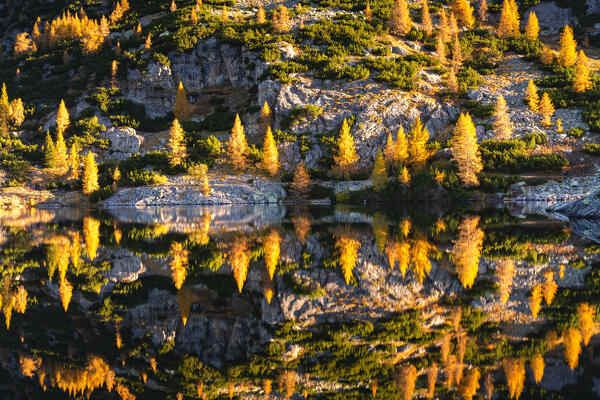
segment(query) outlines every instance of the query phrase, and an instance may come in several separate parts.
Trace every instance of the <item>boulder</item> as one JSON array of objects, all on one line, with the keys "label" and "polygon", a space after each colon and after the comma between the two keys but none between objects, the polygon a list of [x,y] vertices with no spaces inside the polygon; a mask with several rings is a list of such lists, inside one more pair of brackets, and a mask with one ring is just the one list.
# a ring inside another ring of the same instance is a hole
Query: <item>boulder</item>
[{"label": "boulder", "polygon": [[540,30],[545,33],[556,34],[567,24],[573,26],[576,22],[576,20],[571,9],[569,8],[561,8],[553,1],[551,2],[543,2],[531,8],[530,11],[526,12],[524,17],[522,23],[526,24],[529,17],[529,12],[534,11],[539,21]]},{"label": "boulder", "polygon": [[285,171],[293,171],[302,159],[300,152],[299,146],[293,142],[286,141],[280,143],[278,147],[279,153],[279,160],[281,164],[281,168]]},{"label": "boulder", "polygon": [[102,133],[101,138],[108,139],[110,140],[110,147],[105,157],[121,160],[125,160],[132,155],[140,152],[140,147],[145,139],[136,133],[135,129],[128,127],[114,127],[108,129]]},{"label": "boulder", "polygon": [[600,202],[599,193],[594,193],[583,198],[573,201],[553,205],[548,208],[548,211],[566,216],[570,218],[577,218],[592,219],[596,220],[600,219]]}]

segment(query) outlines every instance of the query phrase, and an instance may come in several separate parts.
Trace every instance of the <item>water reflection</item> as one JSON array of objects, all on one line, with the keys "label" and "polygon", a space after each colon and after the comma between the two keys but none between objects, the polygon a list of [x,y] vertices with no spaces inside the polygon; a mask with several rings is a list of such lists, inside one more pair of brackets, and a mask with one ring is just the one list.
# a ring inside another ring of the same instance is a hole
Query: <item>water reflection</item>
[{"label": "water reflection", "polygon": [[109,391],[121,398],[231,398],[237,396],[297,398],[452,398],[456,393],[466,400],[497,393],[502,398],[541,398],[555,391],[565,398],[595,396],[598,340],[597,306],[600,301],[600,275],[597,265],[598,245],[573,233],[563,222],[514,216],[504,210],[480,210],[422,213],[379,206],[376,212],[359,208],[294,208],[258,206],[228,208],[80,210],[13,210],[0,213],[0,239],[2,270],[0,297],[6,327],[0,335],[0,358],[8,380],[28,385],[10,385],[11,398],[62,398],[82,396],[104,398]]}]

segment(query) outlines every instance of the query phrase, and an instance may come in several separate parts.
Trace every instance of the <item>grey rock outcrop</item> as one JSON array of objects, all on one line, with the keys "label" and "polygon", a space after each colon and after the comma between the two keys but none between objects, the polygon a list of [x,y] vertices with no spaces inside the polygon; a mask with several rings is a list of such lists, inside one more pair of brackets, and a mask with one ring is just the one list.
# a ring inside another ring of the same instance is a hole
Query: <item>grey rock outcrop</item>
[{"label": "grey rock outcrop", "polygon": [[102,133],[101,138],[108,139],[110,140],[110,148],[103,154],[105,158],[112,158],[120,160],[124,160],[132,155],[140,152],[140,147],[145,139],[136,133],[135,129],[128,127],[114,127],[108,129]]},{"label": "grey rock outcrop", "polygon": [[548,211],[566,216],[570,218],[579,218],[596,220],[600,219],[600,202],[599,193],[594,193],[581,199],[565,203],[556,204],[549,207]]},{"label": "grey rock outcrop", "polygon": [[[573,26],[576,20],[571,9],[569,8],[561,8],[553,1],[551,2],[543,2],[529,9],[534,12],[538,18],[540,27],[543,32],[554,34],[558,33],[566,24]],[[523,19],[523,23],[526,24],[529,16],[529,11],[527,11]],[[590,0],[593,2],[596,0]]]}]

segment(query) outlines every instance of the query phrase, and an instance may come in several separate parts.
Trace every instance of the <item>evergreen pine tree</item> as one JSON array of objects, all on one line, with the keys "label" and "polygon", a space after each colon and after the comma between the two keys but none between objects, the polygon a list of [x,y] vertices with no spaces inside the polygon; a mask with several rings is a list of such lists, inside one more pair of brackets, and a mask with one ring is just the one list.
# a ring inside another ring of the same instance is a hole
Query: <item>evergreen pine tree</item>
[{"label": "evergreen pine tree", "polygon": [[169,161],[172,166],[180,165],[187,156],[186,151],[186,147],[183,128],[181,126],[177,118],[175,118],[170,129],[169,134],[170,135],[169,142]]},{"label": "evergreen pine tree", "polygon": [[575,68],[575,77],[574,88],[577,93],[582,93],[588,90],[591,86],[591,82],[589,68],[589,61],[585,54],[583,50],[580,50],[579,54],[576,61]]},{"label": "evergreen pine tree", "polygon": [[230,137],[227,146],[228,155],[229,161],[234,168],[239,171],[244,170],[248,164],[247,157],[247,147],[248,147],[244,131],[239,115],[236,115],[234,125],[232,128]]},{"label": "evergreen pine tree", "polygon": [[412,22],[406,0],[395,0],[388,23],[391,33],[398,36],[403,36],[407,34],[411,31],[412,26]]},{"label": "evergreen pine tree", "polygon": [[274,176],[278,173],[280,165],[279,160],[278,149],[273,136],[270,126],[267,129],[263,145],[263,162],[262,160],[263,168],[270,174],[268,175]]},{"label": "evergreen pine tree", "polygon": [[539,108],[539,99],[538,90],[534,82],[530,78],[528,85],[526,93],[526,99],[528,103],[529,107],[531,111],[537,112]]},{"label": "evergreen pine tree", "polygon": [[461,114],[454,130],[451,142],[451,149],[453,158],[458,164],[459,171],[457,174],[463,186],[470,187],[479,185],[479,181],[477,175],[483,168],[478,146],[477,141],[475,127],[468,112],[467,114]]},{"label": "evergreen pine tree", "polygon": [[554,107],[550,98],[547,92],[545,92],[542,97],[539,106],[539,112],[542,116],[542,124],[547,127],[552,126],[551,118],[555,111]]},{"label": "evergreen pine tree", "polygon": [[62,132],[58,130],[57,134],[57,138],[55,148],[55,152],[56,158],[55,165],[57,169],[63,170],[68,167],[67,160],[68,160],[67,149]]},{"label": "evergreen pine tree", "polygon": [[504,140],[511,139],[513,132],[513,125],[510,119],[506,102],[503,96],[499,94],[497,101],[494,117],[493,128],[497,139]]},{"label": "evergreen pine tree", "polygon": [[376,156],[371,176],[371,178],[374,190],[379,191],[383,190],[387,184],[387,173],[384,158],[381,150],[378,150]]},{"label": "evergreen pine tree", "polygon": [[530,11],[527,24],[525,28],[525,33],[528,38],[533,41],[537,41],[539,36],[539,26],[538,19],[534,11]]},{"label": "evergreen pine tree", "polygon": [[564,67],[574,66],[577,57],[577,53],[576,48],[577,44],[574,38],[572,28],[566,24],[561,35],[560,42],[559,63]]},{"label": "evergreen pine tree", "polygon": [[94,155],[92,152],[88,152],[84,162],[83,176],[82,181],[83,188],[82,189],[84,194],[89,195],[96,190],[99,189],[98,178],[98,170]]},{"label": "evergreen pine tree", "polygon": [[56,168],[56,149],[49,132],[47,132],[43,151],[43,163],[44,167],[48,169],[52,169]]},{"label": "evergreen pine tree", "polygon": [[429,139],[429,133],[426,127],[424,127],[419,117],[417,117],[411,129],[408,147],[408,152],[411,164],[413,165],[414,170],[417,170],[424,166],[427,160],[431,155],[426,146]]},{"label": "evergreen pine tree", "polygon": [[64,102],[64,100],[61,100],[56,118],[56,123],[57,131],[63,133],[68,126],[69,126],[70,122],[69,115],[68,111]]},{"label": "evergreen pine tree", "polygon": [[181,120],[185,120],[189,117],[190,111],[190,104],[188,103],[187,96],[186,92],[181,81],[180,82],[176,94],[175,104],[174,105],[173,112],[176,119]]},{"label": "evergreen pine tree", "polygon": [[429,7],[428,2],[428,0],[423,0],[421,14],[421,26],[424,32],[429,36],[431,35],[433,30]]},{"label": "evergreen pine tree", "polygon": [[334,160],[336,168],[336,172],[348,179],[353,171],[356,163],[360,157],[356,154],[354,140],[350,132],[350,128],[346,120],[344,118],[340,132],[340,136],[337,142],[337,148],[334,156]]}]

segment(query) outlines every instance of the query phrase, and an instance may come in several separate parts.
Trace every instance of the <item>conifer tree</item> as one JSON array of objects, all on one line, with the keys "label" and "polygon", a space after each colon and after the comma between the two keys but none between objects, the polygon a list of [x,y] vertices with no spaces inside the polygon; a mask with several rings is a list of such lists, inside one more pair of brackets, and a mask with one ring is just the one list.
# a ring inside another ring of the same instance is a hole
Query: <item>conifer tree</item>
[{"label": "conifer tree", "polygon": [[44,167],[48,169],[52,169],[56,168],[56,149],[49,132],[47,132],[45,140],[44,148],[43,152],[44,156],[43,157],[43,163]]},{"label": "conifer tree", "polygon": [[452,93],[457,94],[459,91],[458,81],[456,76],[455,69],[456,68],[451,68],[448,74],[447,83],[448,90]]},{"label": "conifer tree", "polygon": [[533,41],[537,41],[539,36],[539,26],[538,19],[534,11],[530,11],[527,24],[525,28],[525,33],[528,38]]},{"label": "conifer tree", "polygon": [[387,173],[384,158],[381,150],[378,150],[376,155],[372,172],[371,177],[372,182],[374,190],[379,191],[383,190],[387,184]]},{"label": "conifer tree", "polygon": [[463,57],[460,42],[458,38],[458,35],[455,35],[453,39],[452,56],[452,66],[454,69],[458,69],[461,65],[463,61]]},{"label": "conifer tree", "polygon": [[118,187],[118,183],[120,182],[121,178],[121,174],[118,166],[116,166],[114,172],[113,170],[113,175],[112,177],[113,181],[112,185],[113,191],[116,191]]},{"label": "conifer tree", "polygon": [[413,165],[414,170],[417,170],[424,166],[431,154],[426,145],[429,139],[429,133],[427,128],[422,123],[418,116],[414,122],[410,132],[410,137],[408,147],[408,152],[411,164]]},{"label": "conifer tree", "polygon": [[176,119],[181,120],[185,120],[189,117],[190,111],[190,104],[188,103],[187,96],[186,92],[181,81],[180,82],[176,94],[175,104],[174,105],[173,112]]},{"label": "conifer tree", "polygon": [[576,62],[577,54],[576,48],[577,44],[574,38],[572,28],[568,25],[566,25],[563,30],[560,39],[559,64],[565,67],[573,66]]},{"label": "conifer tree", "polygon": [[498,28],[498,36],[503,39],[512,38],[518,36],[519,32],[519,21],[518,10],[514,4],[514,2],[510,0],[504,0],[501,13],[500,20]]},{"label": "conifer tree", "polygon": [[365,9],[365,17],[367,21],[371,21],[372,17],[372,12],[369,1],[367,3]]},{"label": "conifer tree", "polygon": [[415,367],[410,364],[405,364],[400,370],[398,374],[397,381],[397,385],[401,400],[411,400],[413,397],[417,376],[417,372]]},{"label": "conifer tree", "polygon": [[541,122],[544,126],[548,127],[552,125],[551,118],[555,111],[554,107],[550,98],[546,91],[543,95],[539,105],[539,112],[543,117]]},{"label": "conifer tree", "polygon": [[4,121],[8,121],[11,115],[11,106],[9,100],[5,83],[2,84],[2,89],[0,97],[0,119]]},{"label": "conifer tree", "polygon": [[488,7],[487,0],[480,0],[478,9],[478,13],[477,13],[479,21],[483,24],[486,24],[488,19]]},{"label": "conifer tree", "polygon": [[170,6],[170,11],[172,12],[176,11],[177,7],[176,2],[175,4],[175,0],[172,0]]},{"label": "conifer tree", "polygon": [[359,157],[356,153],[354,140],[350,132],[350,128],[346,120],[344,118],[340,132],[340,136],[337,141],[337,148],[335,152],[334,159],[336,170],[336,172],[348,179],[354,170],[356,163],[359,159]]},{"label": "conifer tree", "polygon": [[259,120],[259,134],[262,135],[266,134],[267,130],[271,125],[272,121],[272,112],[267,102],[268,101],[265,101],[262,106],[260,115]]},{"label": "conifer tree", "polygon": [[510,119],[506,102],[503,96],[499,95],[497,99],[494,116],[493,128],[497,138],[501,140],[506,140],[511,138],[513,134],[513,125]]},{"label": "conifer tree", "polygon": [[440,32],[437,37],[436,52],[436,53],[438,60],[441,64],[445,64],[446,62],[446,49],[445,44],[443,38],[443,36]]},{"label": "conifer tree", "polygon": [[280,167],[278,149],[270,127],[270,125],[267,129],[263,145],[263,159],[262,161],[263,167],[271,176],[275,176],[278,172]]},{"label": "conifer tree", "polygon": [[186,151],[186,147],[183,128],[181,126],[177,118],[175,118],[170,129],[169,134],[170,135],[169,142],[169,161],[172,166],[180,165],[187,156]]},{"label": "conifer tree", "polygon": [[574,88],[577,93],[582,93],[588,90],[591,86],[591,82],[589,68],[589,61],[585,54],[583,50],[580,50],[579,54],[576,61],[575,68],[575,77]]},{"label": "conifer tree", "polygon": [[25,119],[25,113],[23,104],[22,99],[18,98],[13,100],[11,104],[11,117],[13,124],[17,127],[21,126]]},{"label": "conifer tree", "polygon": [[525,365],[524,360],[520,359],[510,358],[506,358],[502,363],[509,391],[510,399],[518,399],[520,396],[524,387],[525,377]]},{"label": "conifer tree", "polygon": [[470,187],[479,185],[477,175],[483,168],[478,146],[477,141],[475,127],[468,112],[467,114],[461,114],[454,130],[451,142],[451,147],[453,158],[458,164],[459,173],[457,173],[463,186]]},{"label": "conifer tree", "polygon": [[290,20],[289,13],[288,9],[281,3],[277,9],[277,12],[273,12],[273,26],[276,32],[285,33],[289,31]]},{"label": "conifer tree", "polygon": [[453,0],[451,4],[450,3],[450,8],[455,16],[457,20],[462,26],[466,26],[467,28],[471,28],[474,24],[473,9],[470,5],[468,0]]},{"label": "conifer tree", "polygon": [[386,166],[390,167],[394,165],[395,157],[395,147],[396,147],[394,139],[391,133],[388,133],[384,150],[384,157],[386,165]]},{"label": "conifer tree", "polygon": [[411,176],[407,167],[405,165],[401,170],[399,174],[398,179],[401,183],[407,186],[410,182],[411,180]]},{"label": "conifer tree", "polygon": [[538,384],[541,382],[544,373],[544,369],[545,365],[543,355],[539,353],[536,353],[532,359],[530,363],[535,383]]},{"label": "conifer tree", "polygon": [[63,133],[67,127],[68,127],[70,123],[69,114],[64,102],[64,100],[61,100],[56,118],[56,123],[57,131]]},{"label": "conifer tree", "polygon": [[198,23],[198,19],[197,12],[195,8],[192,8],[191,12],[190,13],[190,20],[193,25],[197,25]]},{"label": "conifer tree", "polygon": [[122,54],[121,46],[120,45],[120,41],[118,41],[117,44],[115,51],[115,55],[118,57],[120,57]]},{"label": "conifer tree", "polygon": [[98,178],[98,170],[94,155],[92,152],[88,152],[84,162],[83,176],[82,181],[83,189],[83,193],[89,195],[96,190],[99,189]]},{"label": "conifer tree", "polygon": [[109,37],[110,33],[110,31],[107,18],[104,16],[102,16],[100,22],[100,28],[99,30],[102,37],[106,39],[107,38]]},{"label": "conifer tree", "polygon": [[544,65],[549,65],[553,63],[554,61],[554,54],[552,50],[549,46],[545,45],[544,45],[542,50],[541,59],[541,60]]},{"label": "conifer tree", "polygon": [[409,33],[412,27],[412,22],[406,0],[395,0],[388,23],[391,33],[398,36],[403,36]]},{"label": "conifer tree", "polygon": [[504,306],[507,302],[509,300],[515,274],[515,263],[511,260],[500,260],[494,272],[495,277],[500,299],[500,304]]},{"label": "conifer tree", "polygon": [[537,112],[539,108],[539,99],[538,90],[534,82],[530,78],[528,85],[525,99],[527,100],[529,107],[531,111]]},{"label": "conifer tree", "polygon": [[442,8],[440,12],[440,18],[438,35],[443,41],[445,43],[449,42],[452,36],[451,35],[447,14],[444,8]]},{"label": "conifer tree", "polygon": [[310,192],[311,188],[311,184],[310,177],[307,170],[304,162],[300,162],[296,168],[294,175],[293,180],[290,185],[290,189],[294,196],[301,199],[305,199]]},{"label": "conifer tree", "polygon": [[557,291],[558,287],[554,279],[554,272],[550,270],[546,270],[544,274],[545,282],[544,280],[542,291],[543,289],[543,295],[545,303],[549,306],[552,302]]},{"label": "conifer tree", "polygon": [[429,7],[428,2],[428,0],[423,0],[421,12],[421,26],[424,32],[429,36],[431,36],[433,30]]},{"label": "conifer tree", "polygon": [[14,49],[14,58],[20,58],[33,51],[35,51],[35,45],[27,32],[23,32],[16,35]]},{"label": "conifer tree", "polygon": [[118,68],[118,64],[116,60],[113,60],[111,64],[111,86],[112,88],[116,88],[117,76]]},{"label": "conifer tree", "polygon": [[458,36],[459,32],[458,24],[456,20],[456,18],[453,12],[450,12],[449,18],[448,21],[448,28],[450,33],[450,37],[453,38]]},{"label": "conifer tree", "polygon": [[62,132],[58,130],[57,134],[57,138],[55,148],[56,160],[55,164],[57,169],[63,170],[68,167],[67,160],[68,158],[67,149]]},{"label": "conifer tree", "polygon": [[430,399],[434,399],[433,398],[435,391],[435,386],[437,381],[438,371],[439,371],[438,366],[436,362],[433,362],[429,368],[427,372],[427,387],[426,398]]},{"label": "conifer tree", "polygon": [[80,164],[79,149],[77,143],[73,142],[71,146],[68,160],[69,170],[69,175],[70,179],[75,180],[79,179]]},{"label": "conifer tree", "polygon": [[261,6],[260,6],[257,12],[256,17],[256,21],[258,24],[262,24],[266,22],[266,14],[264,8]]},{"label": "conifer tree", "polygon": [[539,285],[534,286],[531,293],[529,297],[529,304],[531,313],[534,318],[536,318],[539,312],[541,307],[541,303],[543,298],[542,289],[543,288],[541,284],[537,284]]},{"label": "conifer tree", "polygon": [[148,35],[145,42],[144,47],[145,50],[150,50],[152,46],[152,43],[151,36],[149,33]]},{"label": "conifer tree", "polygon": [[248,164],[247,157],[247,150],[248,146],[244,132],[244,128],[238,115],[236,114],[235,120],[227,146],[228,155],[229,161],[234,168],[239,171],[244,170]]}]

